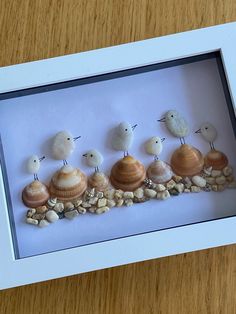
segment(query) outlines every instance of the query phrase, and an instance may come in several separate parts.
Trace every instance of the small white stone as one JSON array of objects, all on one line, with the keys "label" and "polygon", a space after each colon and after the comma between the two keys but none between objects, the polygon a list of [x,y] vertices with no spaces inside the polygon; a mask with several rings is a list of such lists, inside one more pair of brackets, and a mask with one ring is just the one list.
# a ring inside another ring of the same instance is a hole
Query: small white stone
[{"label": "small white stone", "polygon": [[128,206],[132,206],[133,204],[133,200],[131,199],[126,199],[125,198],[124,203],[128,208]]},{"label": "small white stone", "polygon": [[65,203],[64,207],[66,211],[73,210],[74,208],[74,204],[72,202],[69,202]]},{"label": "small white stone", "polygon": [[157,195],[157,199],[161,200],[165,200],[169,198],[170,196],[170,194],[168,190],[164,190],[166,191],[158,192]]},{"label": "small white stone", "polygon": [[58,220],[59,218],[59,217],[55,211],[54,210],[50,210],[46,213],[46,217],[48,221],[52,223]]},{"label": "small white stone", "polygon": [[87,202],[82,202],[81,206],[85,208],[90,208],[91,206],[91,204]]},{"label": "small white stone", "polygon": [[98,200],[98,198],[97,197],[93,197],[89,200],[89,204],[93,205],[97,204]]},{"label": "small white stone", "polygon": [[205,178],[207,183],[211,185],[215,184],[216,180],[216,178],[211,177],[207,177]]},{"label": "small white stone", "polygon": [[157,184],[156,187],[156,191],[159,192],[167,190],[166,189],[166,187],[162,184]]},{"label": "small white stone", "polygon": [[182,179],[182,177],[177,175],[175,175],[174,174],[173,179],[176,183],[179,183]]},{"label": "small white stone", "polygon": [[105,198],[100,198],[102,199],[98,199],[97,205],[98,207],[102,207],[106,206],[107,202],[107,199]]},{"label": "small white stone", "polygon": [[26,221],[28,224],[38,225],[38,220],[30,218],[27,218]]},{"label": "small white stone", "polygon": [[236,181],[234,181],[228,184],[228,188],[235,189],[236,187]]},{"label": "small white stone", "polygon": [[233,168],[231,166],[227,166],[223,169],[223,173],[225,176],[229,176],[233,174]]},{"label": "small white stone", "polygon": [[192,191],[189,189],[185,188],[184,191],[184,193],[190,193]]},{"label": "small white stone", "polygon": [[145,196],[148,198],[155,198],[157,193],[156,191],[152,189],[147,189],[147,187],[144,191]]},{"label": "small white stone", "polygon": [[185,177],[183,180],[183,182],[186,188],[189,189],[191,188],[192,184],[192,182],[189,177]]},{"label": "small white stone", "polygon": [[[86,214],[87,210],[87,209],[82,207],[83,206],[79,206],[77,209],[80,214]],[[92,207],[88,208],[89,211],[90,208]]]},{"label": "small white stone", "polygon": [[226,183],[226,178],[223,176],[219,176],[221,177],[216,177],[216,184],[221,185]]},{"label": "small white stone", "polygon": [[95,207],[91,207],[87,210],[91,213],[95,213],[97,208]]},{"label": "small white stone", "polygon": [[64,208],[64,204],[62,203],[58,203],[54,206],[53,210],[60,213],[63,212]]},{"label": "small white stone", "polygon": [[178,183],[175,185],[175,189],[180,193],[182,193],[184,191],[184,187],[185,188],[183,183]]},{"label": "small white stone", "polygon": [[144,194],[144,190],[141,188],[139,188],[134,191],[134,196],[139,199],[143,198]]},{"label": "small white stone", "polygon": [[36,209],[32,208],[30,208],[27,212],[27,217],[30,218],[36,213]]},{"label": "small white stone", "polygon": [[234,180],[234,176],[232,175],[230,175],[226,177],[227,182],[233,182]]},{"label": "small white stone", "polygon": [[72,219],[78,216],[79,214],[77,210],[75,209],[67,212],[65,212],[65,217],[69,219]]},{"label": "small white stone", "polygon": [[107,202],[107,206],[110,208],[112,208],[116,206],[116,202],[113,200],[108,199]]},{"label": "small white stone", "polygon": [[82,203],[82,199],[77,199],[79,200],[74,201],[74,205],[75,207],[79,207]]},{"label": "small white stone", "polygon": [[44,219],[39,222],[39,227],[43,228],[44,227],[48,226],[49,224],[50,223],[46,220]]},{"label": "small white stone", "polygon": [[212,191],[217,192],[218,190],[218,186],[215,184],[214,184],[211,186],[212,190]]},{"label": "small white stone", "polygon": [[104,194],[103,192],[99,191],[96,193],[96,197],[100,199],[101,198],[103,198]]},{"label": "small white stone", "polygon": [[206,181],[203,177],[199,176],[195,175],[197,176],[193,176],[192,178],[192,182],[197,186],[202,188],[206,186]]},{"label": "small white stone", "polygon": [[175,187],[176,183],[174,180],[169,180],[171,181],[167,182],[166,186],[168,190],[173,189]]},{"label": "small white stone", "polygon": [[124,200],[122,199],[118,199],[116,203],[116,206],[119,207],[123,206],[124,202]]},{"label": "small white stone", "polygon": [[126,191],[128,192],[124,192],[123,197],[125,199],[133,199],[134,195],[134,193],[132,192]]},{"label": "small white stone", "polygon": [[114,198],[117,199],[117,200],[122,198],[124,193],[122,190],[116,190],[114,194]]},{"label": "small white stone", "polygon": [[108,189],[110,190],[106,190],[104,193],[104,195],[107,199],[112,200],[114,197],[115,189]]},{"label": "small white stone", "polygon": [[191,192],[194,193],[199,193],[201,190],[201,188],[197,186],[192,185],[191,188]]},{"label": "small white stone", "polygon": [[222,175],[222,171],[220,170],[212,170],[211,175],[213,177],[218,177]]},{"label": "small white stone", "polygon": [[109,211],[109,207],[105,206],[103,207],[101,207],[96,210],[97,215],[98,214],[101,214],[106,212]]},{"label": "small white stone", "polygon": [[225,190],[226,188],[226,186],[222,184],[219,184],[218,187],[218,191],[220,192]]}]

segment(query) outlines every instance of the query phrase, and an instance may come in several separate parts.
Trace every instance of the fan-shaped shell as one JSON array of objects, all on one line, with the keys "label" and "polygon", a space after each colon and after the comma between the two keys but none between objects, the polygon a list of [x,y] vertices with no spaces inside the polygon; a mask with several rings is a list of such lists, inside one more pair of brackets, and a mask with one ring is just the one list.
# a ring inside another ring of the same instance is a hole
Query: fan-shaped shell
[{"label": "fan-shaped shell", "polygon": [[147,170],[147,177],[150,179],[155,183],[159,184],[160,183],[164,183],[168,181],[172,178],[173,174],[173,173],[170,166],[166,163],[160,160],[158,160],[151,163]]},{"label": "fan-shaped shell", "polygon": [[37,180],[34,181],[25,187],[22,193],[22,198],[23,202],[27,207],[34,208],[44,205],[48,201],[49,197],[49,192],[47,186],[45,185],[41,182]]},{"label": "fan-shaped shell", "polygon": [[56,197],[58,200],[65,201],[72,201],[78,198],[83,194],[87,187],[87,178],[84,173],[83,173],[78,169],[76,169],[69,165],[65,165],[58,171],[54,174],[51,180],[49,189],[52,197]]},{"label": "fan-shaped shell", "polygon": [[102,172],[95,172],[94,174],[89,177],[88,182],[90,187],[93,188],[94,188],[98,191],[105,191],[107,188],[109,184],[109,180],[107,176]]},{"label": "fan-shaped shell", "polygon": [[203,168],[204,164],[204,159],[200,151],[197,149],[189,145],[185,144],[180,146],[177,150],[175,150],[171,158],[171,167],[174,173],[178,175],[185,176],[192,176],[197,174],[200,173]]},{"label": "fan-shaped shell", "polygon": [[212,166],[211,167],[216,170],[221,170],[227,166],[228,164],[228,159],[226,155],[222,152],[212,149],[205,157],[205,165],[208,167]]},{"label": "fan-shaped shell", "polygon": [[111,170],[110,180],[112,185],[116,188],[125,191],[133,191],[142,185],[143,181],[144,180],[146,176],[146,172],[144,167],[139,161],[135,159],[131,156],[127,156],[115,163]]}]

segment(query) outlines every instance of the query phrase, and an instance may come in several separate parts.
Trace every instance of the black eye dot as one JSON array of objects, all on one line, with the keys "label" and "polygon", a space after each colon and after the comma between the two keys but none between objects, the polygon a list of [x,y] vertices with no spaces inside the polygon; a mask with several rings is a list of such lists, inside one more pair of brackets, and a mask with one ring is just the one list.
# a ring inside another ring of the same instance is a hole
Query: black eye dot
[{"label": "black eye dot", "polygon": [[128,131],[126,127],[125,131]]},{"label": "black eye dot", "polygon": [[208,127],[204,128],[207,130],[208,130]]},{"label": "black eye dot", "polygon": [[175,116],[171,115],[172,118]]},{"label": "black eye dot", "polygon": [[36,162],[36,160],[33,161]]},{"label": "black eye dot", "polygon": [[89,155],[92,157],[93,157],[93,154]]},{"label": "black eye dot", "polygon": [[70,139],[71,138],[67,138],[68,142]]},{"label": "black eye dot", "polygon": [[155,142],[158,143],[158,141]]}]

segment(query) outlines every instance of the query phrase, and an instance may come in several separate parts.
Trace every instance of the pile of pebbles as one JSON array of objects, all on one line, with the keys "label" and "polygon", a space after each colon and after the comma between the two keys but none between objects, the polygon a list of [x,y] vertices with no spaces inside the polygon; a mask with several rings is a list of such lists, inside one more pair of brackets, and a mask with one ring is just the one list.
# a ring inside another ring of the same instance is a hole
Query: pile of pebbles
[{"label": "pile of pebbles", "polygon": [[192,177],[183,177],[174,175],[170,181],[164,184],[155,184],[149,179],[145,179],[143,186],[137,189],[133,192],[119,190],[111,188],[103,192],[94,189],[87,190],[84,194],[82,199],[79,199],[73,202],[66,202],[64,203],[54,198],[49,199],[46,205],[35,208],[31,208],[27,211],[26,218],[26,222],[40,227],[44,227],[62,218],[73,219],[88,212],[94,214],[102,214],[107,212],[114,207],[131,206],[135,203],[140,203],[145,202],[151,199],[165,200],[173,196],[177,196],[183,193],[198,193],[202,191],[208,192],[212,191],[216,192],[220,192],[228,188],[236,188],[236,182],[233,174],[233,170],[231,166],[227,166],[222,170],[214,170],[211,168],[205,168],[200,175],[196,175]]}]

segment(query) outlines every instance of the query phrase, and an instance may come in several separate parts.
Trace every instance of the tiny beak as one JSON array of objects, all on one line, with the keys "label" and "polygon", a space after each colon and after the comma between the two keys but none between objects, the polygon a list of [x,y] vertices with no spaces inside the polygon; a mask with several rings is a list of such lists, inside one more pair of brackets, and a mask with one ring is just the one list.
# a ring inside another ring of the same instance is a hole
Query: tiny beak
[{"label": "tiny beak", "polygon": [[136,124],[132,126],[132,130],[134,130],[137,126],[137,124]]},{"label": "tiny beak", "polygon": [[162,118],[156,121],[161,122],[165,122],[166,118],[165,120],[165,117]]},{"label": "tiny beak", "polygon": [[44,160],[45,158],[45,156],[43,156],[40,158],[39,159],[40,162]]},{"label": "tiny beak", "polygon": [[195,131],[195,133],[201,133],[201,129],[197,129],[199,130]]},{"label": "tiny beak", "polygon": [[73,140],[75,141],[80,138],[82,137],[80,136],[76,137],[74,137]]},{"label": "tiny beak", "polygon": [[162,138],[161,141],[162,142],[164,142],[166,138]]},{"label": "tiny beak", "polygon": [[84,156],[82,157],[87,157],[87,153],[82,155]]}]

